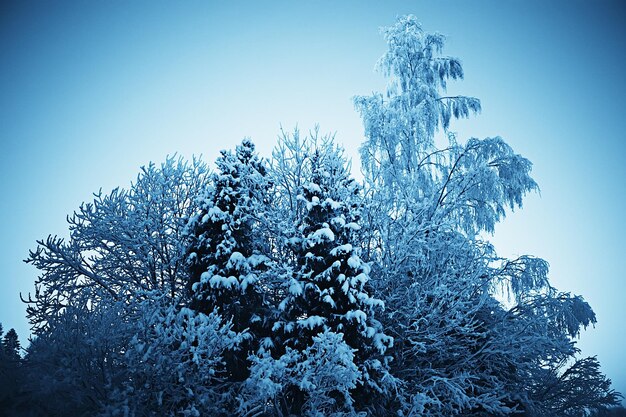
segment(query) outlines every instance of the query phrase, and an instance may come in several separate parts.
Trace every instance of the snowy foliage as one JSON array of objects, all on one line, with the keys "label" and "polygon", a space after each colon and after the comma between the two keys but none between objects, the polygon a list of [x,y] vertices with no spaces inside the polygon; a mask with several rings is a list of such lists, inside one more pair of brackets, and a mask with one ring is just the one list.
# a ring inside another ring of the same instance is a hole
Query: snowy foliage
[{"label": "snowy foliage", "polygon": [[130,319],[133,324],[134,335],[128,344],[121,360],[127,372],[104,408],[103,415],[116,416],[170,415],[175,416],[229,415],[227,409],[232,408],[233,396],[225,376],[223,355],[226,350],[233,349],[242,340],[215,314],[206,315],[184,307],[180,308],[156,294],[150,300],[141,302]]},{"label": "snowy foliage", "polygon": [[[480,101],[474,98],[461,96],[445,96],[447,81],[464,78],[460,60],[441,55],[445,40],[442,35],[425,33],[414,16],[401,17],[395,25],[382,30],[389,47],[377,65],[383,74],[391,77],[387,95],[377,93],[371,96],[355,98],[356,107],[363,117],[366,139],[361,150],[363,168],[387,184],[401,185],[405,175],[419,175],[420,168],[437,162],[429,160],[434,149],[434,134],[439,128],[448,129],[451,118],[465,117],[480,111]],[[428,177],[421,177],[421,181],[427,181]]]},{"label": "snowy foliage", "polygon": [[258,272],[265,264],[266,257],[259,252],[264,248],[258,246],[255,235],[258,228],[258,215],[263,212],[262,206],[269,184],[265,178],[266,170],[264,164],[254,153],[254,144],[245,139],[234,154],[224,151],[217,161],[219,171],[211,176],[212,183],[211,187],[199,203],[199,211],[191,220],[188,228],[192,241],[188,251],[187,261],[192,270],[191,289],[197,303],[206,304],[209,309],[218,308],[226,318],[233,314],[231,305],[237,302],[229,297],[243,296],[253,291],[259,279]]},{"label": "snowy foliage", "polygon": [[382,31],[389,47],[377,66],[389,80],[387,92],[354,99],[364,123],[365,141],[361,149],[364,184],[350,178],[350,167],[332,136],[320,136],[317,128],[307,135],[283,132],[268,164],[260,158],[247,138],[233,151],[222,151],[212,175],[202,162],[168,159],[162,166],[146,166],[128,191],[116,190],[106,196],[101,193],[68,218],[71,237],[42,240],[27,261],[40,270],[34,297],[28,296],[28,316],[37,335],[21,359],[13,335],[5,337],[4,360],[10,352],[16,366],[26,374],[24,386],[10,392],[40,415],[310,417],[333,416],[530,416],[583,417],[615,404],[620,400],[594,358],[580,358],[575,340],[583,329],[596,323],[595,313],[581,296],[559,291],[550,284],[548,263],[536,256],[502,259],[485,238],[509,211],[521,207],[526,194],[538,189],[530,174],[532,165],[498,137],[457,141],[450,122],[481,111],[477,98],[445,95],[447,84],[464,76],[459,59],[443,56],[444,36],[425,33],[414,17],[408,15]]},{"label": "snowy foliage", "polygon": [[246,138],[237,148],[235,153],[223,151],[217,162],[218,171],[211,176],[212,183],[199,202],[199,211],[191,220],[188,226],[191,243],[187,250],[187,260],[191,273],[189,284],[190,308],[208,314],[215,311],[227,322],[232,323],[233,332],[248,335],[237,351],[230,352],[226,359],[228,372],[233,379],[243,381],[249,373],[247,356],[257,350],[257,343],[268,331],[268,313],[272,309],[265,295],[265,284],[263,278],[270,262],[266,255],[267,245],[262,228],[263,213],[267,210],[269,183],[267,179],[265,163],[255,154],[253,143]]},{"label": "snowy foliage", "polygon": [[48,415],[53,416],[72,415],[79,416],[94,415],[101,406],[110,402],[113,388],[120,385],[124,379],[125,372],[122,353],[132,333],[125,315],[125,308],[121,302],[100,303],[97,307],[91,305],[87,294],[78,296],[64,311],[49,322],[46,331],[33,340],[27,350],[26,371],[29,377],[26,387],[27,396],[35,415]]},{"label": "snowy foliage", "polygon": [[[280,416],[283,408],[299,415],[312,417],[350,415],[354,410],[352,397],[350,391],[356,387],[361,374],[354,362],[354,351],[344,340],[343,334],[331,332],[327,330],[313,337],[313,343],[301,352],[288,347],[283,355],[276,359],[267,353],[253,356],[250,378],[246,381],[242,406],[245,411],[258,410],[268,414],[274,412]],[[299,410],[295,407],[298,403],[298,396],[305,398]],[[288,407],[283,403],[289,401]]]},{"label": "snowy foliage", "polygon": [[[296,260],[286,296],[280,305],[281,314],[275,327],[286,346],[305,350],[317,333],[329,330],[344,334],[346,342],[357,352],[355,360],[360,369],[366,369],[374,359],[383,354],[393,343],[393,338],[384,334],[382,328],[375,315],[383,310],[384,304],[381,300],[371,297],[367,292],[370,268],[360,257],[356,229],[360,218],[359,187],[349,177],[340,153],[324,153],[316,151],[311,159],[311,178],[303,184],[302,191],[298,198],[304,205],[304,214],[299,224],[293,249]],[[359,379],[359,386],[379,388],[376,377]]]},{"label": "snowy foliage", "polygon": [[[146,290],[159,290],[174,298],[182,294],[188,279],[188,273],[183,267],[186,245],[184,232],[188,219],[196,211],[195,198],[207,187],[207,166],[198,159],[188,163],[181,158],[170,157],[160,167],[153,164],[143,167],[136,181],[129,190],[115,189],[108,196],[99,191],[92,202],[84,204],[68,219],[70,235],[68,240],[53,235],[38,242],[37,248],[30,252],[27,262],[35,266],[41,273],[35,285],[35,299],[29,295],[28,318],[37,331],[42,328],[74,300],[89,292],[95,297],[117,300],[129,297]],[[100,299],[92,298],[92,303],[98,303]]]},{"label": "snowy foliage", "polygon": [[[463,78],[459,60],[441,56],[444,37],[424,33],[414,17],[408,16],[384,31],[390,49],[378,64],[391,79],[385,98],[379,94],[354,100],[364,122],[366,141],[361,150],[366,178],[365,244],[367,259],[372,262],[372,282],[387,306],[388,315],[382,321],[386,331],[395,337],[391,373],[406,383],[400,399],[403,414],[417,416],[538,414],[534,387],[545,385],[543,370],[550,367],[556,375],[566,372],[566,365],[577,353],[572,339],[581,329],[595,322],[593,311],[581,297],[558,293],[547,281],[548,265],[544,260],[528,256],[513,260],[499,258],[491,245],[481,240],[482,232],[493,232],[495,224],[504,218],[507,209],[521,207],[524,195],[538,188],[530,176],[531,163],[513,151],[501,138],[471,139],[462,145],[449,130],[451,118],[465,117],[481,108],[476,99],[459,96],[444,97],[447,81]],[[576,409],[582,413],[586,407],[613,404],[617,397],[606,386],[585,397]],[[448,138],[448,147],[437,148],[436,132],[443,132]]]}]

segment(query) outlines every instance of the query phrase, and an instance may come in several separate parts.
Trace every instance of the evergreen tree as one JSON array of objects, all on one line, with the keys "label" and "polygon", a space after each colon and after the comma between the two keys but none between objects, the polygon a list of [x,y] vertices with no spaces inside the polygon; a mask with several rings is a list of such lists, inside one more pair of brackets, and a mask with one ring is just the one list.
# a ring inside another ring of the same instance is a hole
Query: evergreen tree
[{"label": "evergreen tree", "polygon": [[[5,416],[16,416],[25,415],[25,409],[21,406],[24,400],[22,392],[23,386],[23,372],[22,359],[20,353],[21,348],[17,333],[14,329],[10,329],[2,339],[2,345],[0,348],[0,415]],[[0,337],[2,337],[3,329],[0,323]]]},{"label": "evergreen tree", "polygon": [[[343,335],[343,340],[354,352],[354,362],[361,374],[354,394],[362,401],[357,405],[365,408],[369,402],[363,393],[383,393],[386,389],[382,380],[387,374],[383,355],[394,340],[385,334],[375,317],[383,308],[383,302],[368,295],[369,267],[360,257],[358,234],[360,229],[359,189],[355,181],[349,177],[344,160],[336,153],[321,153],[318,149],[311,159],[312,167],[310,181],[304,184],[299,199],[305,205],[305,213],[297,229],[297,235],[290,239],[296,258],[295,270],[286,283],[285,297],[279,306],[281,314],[273,329],[279,335],[279,346],[303,352],[313,344],[313,339],[321,333],[330,332]],[[293,403],[300,401],[297,390],[293,395]]]},{"label": "evergreen tree", "polygon": [[237,352],[232,352],[229,359],[229,370],[234,380],[244,380],[249,371],[246,359],[258,339],[266,332],[267,306],[261,280],[262,273],[267,268],[268,258],[264,254],[264,245],[259,225],[259,218],[265,209],[263,205],[266,201],[269,184],[266,178],[266,167],[254,152],[254,144],[245,138],[235,153],[224,151],[216,162],[219,171],[211,176],[212,184],[205,197],[200,203],[199,213],[190,222],[189,229],[193,240],[188,250],[188,261],[191,273],[189,287],[191,299],[190,306],[195,310],[208,314],[215,310],[227,322],[232,323],[232,330],[238,333],[245,332],[247,337]]},{"label": "evergreen tree", "polygon": [[2,345],[4,352],[6,356],[9,360],[19,360],[21,357],[20,353],[21,347],[18,336],[15,330],[12,328],[5,334],[2,341]]}]

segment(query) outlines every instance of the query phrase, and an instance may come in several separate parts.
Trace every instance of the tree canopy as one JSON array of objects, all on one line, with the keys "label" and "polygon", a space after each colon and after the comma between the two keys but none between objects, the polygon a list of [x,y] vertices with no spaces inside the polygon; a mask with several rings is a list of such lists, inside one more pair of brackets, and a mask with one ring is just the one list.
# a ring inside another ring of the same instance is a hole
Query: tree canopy
[{"label": "tree canopy", "polygon": [[283,131],[270,159],[259,157],[251,140],[245,138],[234,151],[223,150],[212,173],[200,159],[169,158],[162,164],[145,166],[129,189],[97,194],[68,218],[69,240],[53,236],[38,242],[26,261],[40,270],[34,293],[24,297],[34,336],[23,358],[14,330],[2,339],[2,373],[9,367],[16,389],[2,392],[0,406],[7,415],[194,416],[534,416],[578,417],[609,414],[620,399],[594,357],[582,357],[575,341],[583,329],[597,322],[594,312],[582,296],[557,290],[549,282],[547,261],[528,255],[506,260],[484,237],[537,186],[531,175],[532,164],[499,137],[459,141],[451,129],[453,120],[480,112],[478,98],[446,95],[447,83],[464,78],[460,60],[443,55],[445,36],[425,32],[414,16],[406,16],[382,31],[388,46],[377,67],[389,80],[387,91],[353,99],[363,121],[365,138],[360,150],[364,181],[354,180],[342,149],[332,136]]}]

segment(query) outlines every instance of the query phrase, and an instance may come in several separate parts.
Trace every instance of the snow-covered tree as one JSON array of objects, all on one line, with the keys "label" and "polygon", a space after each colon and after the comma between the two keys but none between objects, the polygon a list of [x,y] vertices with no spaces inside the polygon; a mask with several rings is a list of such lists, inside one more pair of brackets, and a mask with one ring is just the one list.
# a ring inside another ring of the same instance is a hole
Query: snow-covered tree
[{"label": "snow-covered tree", "polygon": [[[360,229],[359,188],[346,170],[345,161],[332,145],[324,151],[317,149],[312,156],[310,178],[302,186],[298,199],[304,205],[304,214],[293,235],[287,241],[296,258],[290,273],[285,274],[283,298],[278,307],[280,314],[272,329],[277,340],[275,354],[291,355],[291,350],[302,352],[309,348],[318,334],[329,331],[342,335],[345,342],[354,352],[354,361],[360,374],[355,389],[351,390],[351,394],[363,394],[361,399],[365,400],[365,393],[386,394],[388,387],[383,380],[388,377],[384,354],[394,340],[385,334],[375,315],[383,310],[383,302],[369,295],[368,286],[370,268],[360,257],[358,234]],[[292,413],[299,413],[309,398],[299,385],[290,385],[291,392],[287,392]],[[357,404],[364,409],[368,404]],[[389,377],[388,381],[391,386],[393,378]]]},{"label": "snow-covered tree", "polygon": [[[129,190],[115,189],[108,196],[99,191],[91,203],[83,204],[72,216],[68,216],[69,239],[52,236],[40,241],[26,261],[36,267],[41,273],[36,281],[34,298],[28,297],[27,316],[37,333],[76,299],[83,299],[82,294],[88,292],[94,297],[104,297],[106,302],[131,298],[148,290],[158,290],[174,298],[182,294],[188,279],[187,270],[183,267],[186,244],[184,230],[189,218],[196,210],[195,199],[207,185],[208,178],[206,165],[199,160],[188,161],[172,157],[159,166],[152,163],[142,169],[136,181]],[[94,298],[90,302],[99,303],[99,299]]]},{"label": "snow-covered tree", "polygon": [[266,178],[266,168],[264,162],[255,154],[253,143],[246,138],[236,149],[235,153],[224,150],[216,162],[218,170],[211,178],[211,186],[199,204],[199,212],[192,219],[189,225],[191,240],[187,259],[191,275],[189,283],[191,298],[190,307],[195,310],[207,314],[215,311],[226,321],[232,323],[232,330],[238,333],[247,332],[242,344],[228,358],[229,371],[236,380],[244,380],[249,372],[246,359],[254,344],[267,331],[268,307],[261,278],[269,260],[265,254],[266,248],[259,221],[266,209],[268,190],[270,185]]},{"label": "snow-covered tree", "polygon": [[15,331],[6,334],[0,354],[1,376],[13,386],[0,392],[0,414],[46,415],[166,416],[235,415],[248,417],[467,416],[584,417],[617,404],[619,398],[594,358],[581,358],[575,342],[581,331],[597,321],[594,312],[581,296],[559,291],[549,284],[547,261],[529,255],[505,260],[486,239],[509,210],[521,207],[526,194],[537,189],[529,162],[498,137],[457,141],[450,121],[481,111],[478,99],[446,93],[448,82],[464,77],[459,59],[443,56],[444,36],[424,32],[413,16],[406,16],[383,32],[389,48],[377,65],[391,81],[386,93],[354,99],[366,131],[361,153],[365,184],[357,184],[350,176],[348,164],[331,136],[319,136],[317,127],[307,136],[283,132],[269,164],[257,156],[250,139],[217,158],[217,172],[209,175],[203,162],[168,158],[164,164],[146,166],[130,189],[98,194],[69,218],[69,240],[54,236],[39,242],[27,261],[41,271],[27,313],[36,333],[22,360]]},{"label": "snow-covered tree", "polygon": [[[388,314],[381,318],[387,331],[395,338],[392,373],[406,383],[402,395],[406,415],[504,415],[521,412],[537,416],[536,410],[548,410],[536,394],[536,387],[545,385],[544,369],[553,369],[552,374],[562,376],[567,372],[566,364],[577,353],[573,340],[581,328],[596,322],[593,312],[581,297],[559,293],[548,284],[546,261],[528,256],[513,260],[499,258],[492,247],[481,239],[506,215],[506,210],[521,207],[524,195],[538,187],[530,176],[531,163],[513,151],[501,138],[471,139],[463,145],[449,129],[452,118],[466,117],[480,110],[478,99],[445,95],[448,81],[463,78],[460,61],[442,55],[444,36],[425,33],[413,16],[399,18],[395,25],[384,30],[389,49],[379,62],[379,68],[391,79],[387,93],[355,98],[355,103],[363,118],[366,140],[361,149],[367,196],[364,213],[365,257],[374,263],[371,276],[379,297],[385,299]],[[595,400],[578,405],[578,410],[609,404],[615,400],[611,391],[596,378],[590,379],[598,383]],[[440,148],[437,134],[448,139],[448,145]]]},{"label": "snow-covered tree", "polygon": [[196,212],[196,198],[208,185],[207,165],[196,159],[189,163],[181,158],[169,158],[159,166],[152,163],[145,167],[128,190],[117,189],[106,195],[99,191],[91,203],[83,204],[68,220],[70,231],[68,241],[54,236],[40,242],[27,260],[42,273],[36,281],[34,298],[29,295],[27,313],[36,336],[29,347],[25,360],[25,371],[29,376],[25,389],[31,399],[31,408],[47,415],[95,415],[102,405],[109,402],[114,388],[123,382],[128,368],[121,359],[137,329],[127,320],[135,311],[137,303],[149,295],[159,294],[174,302],[184,295],[189,276],[184,260],[187,243],[185,231],[190,216]]},{"label": "snow-covered tree", "polygon": [[236,393],[225,376],[224,352],[239,343],[240,339],[215,312],[209,315],[176,305],[162,294],[154,293],[137,304],[132,314],[127,319],[133,330],[133,337],[127,345],[123,357],[119,359],[125,370],[123,380],[115,384],[109,400],[102,405],[104,416],[129,416],[133,417],[158,415],[169,416],[230,416],[236,404]]},{"label": "snow-covered tree", "polygon": [[[390,84],[386,95],[378,93],[368,96],[355,97],[355,104],[363,119],[367,139],[361,149],[362,167],[380,183],[399,190],[408,177],[419,179],[422,188],[428,186],[431,180],[428,175],[422,175],[424,167],[433,163],[434,135],[440,127],[447,131],[451,118],[466,117],[481,110],[478,98],[445,95],[448,81],[464,78],[460,60],[442,55],[445,39],[443,35],[426,33],[413,15],[398,19],[398,23],[382,30],[389,48],[376,65],[385,75],[390,77]],[[409,189],[408,192],[422,191]]]},{"label": "snow-covered tree", "polygon": [[[312,417],[331,416],[353,416],[355,405],[351,392],[356,388],[362,375],[354,361],[354,350],[345,342],[343,334],[326,330],[313,337],[312,344],[301,350],[287,347],[282,355],[277,358],[272,357],[269,351],[251,357],[252,361],[250,378],[245,382],[240,410],[245,415],[284,415],[289,412],[293,414]],[[301,404],[293,397],[299,392]]]},{"label": "snow-covered tree", "polygon": [[97,414],[101,406],[111,400],[112,387],[121,384],[125,370],[121,362],[123,352],[127,342],[132,336],[129,323],[126,319],[126,307],[122,302],[93,304],[89,301],[92,297],[85,293],[79,296],[59,314],[50,319],[46,330],[32,340],[27,350],[24,369],[28,379],[25,385],[25,393],[30,407],[36,415],[62,416],[66,415],[85,416]]}]

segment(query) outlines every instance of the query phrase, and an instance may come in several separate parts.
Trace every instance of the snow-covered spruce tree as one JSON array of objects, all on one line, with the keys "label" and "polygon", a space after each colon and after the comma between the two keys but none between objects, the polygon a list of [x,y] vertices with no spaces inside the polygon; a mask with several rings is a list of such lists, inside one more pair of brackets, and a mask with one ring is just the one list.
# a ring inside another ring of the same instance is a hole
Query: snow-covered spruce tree
[{"label": "snow-covered spruce tree", "polygon": [[[391,80],[387,93],[354,99],[363,118],[366,140],[361,149],[368,198],[364,213],[364,256],[373,263],[372,278],[378,296],[385,299],[388,314],[381,317],[386,331],[394,337],[392,373],[404,381],[404,415],[503,415],[522,413],[528,416],[575,415],[616,402],[615,393],[593,366],[577,366],[569,373],[568,364],[577,352],[573,339],[581,328],[596,322],[592,311],[581,297],[556,292],[547,281],[547,262],[528,256],[513,260],[498,258],[490,244],[481,241],[481,232],[493,232],[495,224],[503,218],[507,208],[521,207],[523,196],[538,187],[530,176],[531,162],[516,154],[501,138],[473,139],[462,145],[448,129],[451,118],[465,117],[481,109],[477,99],[460,96],[445,97],[447,81],[463,78],[459,60],[441,55],[444,36],[425,33],[414,17],[408,15],[384,31],[389,48],[378,65]],[[594,393],[566,409],[551,394],[580,383]],[[437,147],[436,132],[446,134],[450,142],[446,148]]]},{"label": "snow-covered spruce tree", "polygon": [[[277,217],[271,220],[280,226],[274,229],[272,234],[287,237],[295,233],[295,229],[305,213],[305,205],[298,198],[302,191],[302,187],[309,179],[311,175],[311,159],[316,149],[323,154],[336,152],[333,135],[320,135],[318,125],[307,135],[302,135],[299,129],[295,128],[292,134],[281,129],[277,144],[273,150],[269,174],[274,185],[273,209],[271,213]],[[280,245],[284,239],[279,239],[276,244]],[[289,251],[286,247],[281,252]]]},{"label": "snow-covered spruce tree", "polygon": [[265,163],[255,154],[253,142],[245,138],[235,152],[223,151],[216,163],[219,170],[211,176],[212,183],[205,196],[199,203],[199,212],[191,219],[188,230],[191,235],[191,243],[188,249],[188,261],[191,277],[189,282],[190,298],[189,304],[192,309],[207,314],[215,311],[227,322],[232,324],[232,330],[238,334],[245,333],[241,343],[226,354],[228,377],[235,381],[242,381],[250,374],[247,356],[255,351],[255,344],[267,333],[269,301],[265,299],[261,276],[267,268],[268,258],[263,254],[266,250],[258,219],[266,209],[268,190],[271,184],[267,181]]},{"label": "snow-covered spruce tree", "polygon": [[[375,315],[383,309],[383,302],[368,295],[369,267],[359,256],[358,234],[360,229],[359,189],[355,181],[349,177],[344,160],[337,152],[321,152],[317,150],[311,157],[311,175],[298,198],[304,205],[305,213],[294,235],[288,240],[296,259],[291,276],[286,279],[284,297],[279,306],[280,316],[273,327],[274,337],[278,340],[272,353],[276,356],[290,356],[297,352],[307,352],[316,343],[322,343],[319,335],[345,342],[344,354],[352,356],[348,361],[355,364],[359,374],[356,385],[336,386],[334,412],[350,412],[356,409],[373,409],[376,400],[380,406],[394,380],[388,373],[384,354],[394,340],[385,334]],[[312,406],[315,402],[315,384],[309,385],[302,379],[297,383],[283,388],[283,413],[315,415],[321,411]]]}]

